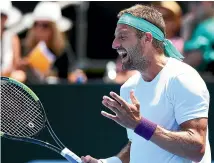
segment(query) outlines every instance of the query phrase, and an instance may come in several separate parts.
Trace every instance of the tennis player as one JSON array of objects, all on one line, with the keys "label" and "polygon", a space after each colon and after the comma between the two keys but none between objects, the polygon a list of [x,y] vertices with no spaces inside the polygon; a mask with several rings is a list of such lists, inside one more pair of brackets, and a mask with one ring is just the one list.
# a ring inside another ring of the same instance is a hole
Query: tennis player
[{"label": "tennis player", "polygon": [[121,87],[120,96],[113,92],[110,92],[110,96],[104,96],[102,103],[108,108],[116,114],[110,114],[102,111],[102,115],[116,122],[127,129],[129,141],[119,154],[105,159],[96,159],[88,155],[82,158],[83,163],[194,163],[198,162],[203,163],[211,163],[211,155],[208,137],[208,123],[209,93],[205,83],[196,71],[188,65],[182,62],[183,57],[173,45],[165,37],[165,24],[162,16],[156,9],[146,6],[140,5],[136,5],[128,9],[121,11],[118,16],[119,18],[115,33],[115,37],[112,47],[117,50],[122,59],[123,67],[126,70],[137,70],[140,72],[133,76]]}]

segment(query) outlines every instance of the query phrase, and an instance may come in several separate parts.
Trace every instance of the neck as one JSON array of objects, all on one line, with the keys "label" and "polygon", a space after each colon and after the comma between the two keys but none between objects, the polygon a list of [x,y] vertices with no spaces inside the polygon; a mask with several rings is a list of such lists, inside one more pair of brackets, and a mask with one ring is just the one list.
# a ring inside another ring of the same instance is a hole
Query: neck
[{"label": "neck", "polygon": [[142,78],[145,80],[143,81],[151,82],[158,74],[163,68],[165,66],[167,62],[167,58],[164,54],[160,55],[161,54],[155,54],[153,55],[154,57],[150,59],[150,64],[148,68],[144,71],[141,72]]}]

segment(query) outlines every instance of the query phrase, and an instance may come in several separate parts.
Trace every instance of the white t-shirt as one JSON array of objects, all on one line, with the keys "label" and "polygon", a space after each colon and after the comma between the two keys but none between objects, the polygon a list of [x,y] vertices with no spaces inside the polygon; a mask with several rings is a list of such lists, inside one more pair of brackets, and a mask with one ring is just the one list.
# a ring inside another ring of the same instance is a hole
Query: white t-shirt
[{"label": "white t-shirt", "polygon": [[[131,103],[130,95],[130,91],[133,89],[137,98],[140,103],[140,111],[142,116],[168,130],[173,131],[179,131],[179,125],[184,122],[195,118],[204,117],[208,117],[209,103],[209,93],[205,83],[197,72],[193,68],[186,64],[173,58],[169,58],[167,63],[157,76],[150,82],[145,82],[142,77],[140,73],[133,76],[121,87],[120,93],[123,98],[129,103]],[[169,152],[161,148],[155,144],[134,133],[134,131],[130,129],[127,129],[128,137],[131,142],[130,163],[194,163],[191,161],[183,158]],[[206,145],[206,149],[204,157],[200,163],[211,163],[211,154],[207,131]]]}]

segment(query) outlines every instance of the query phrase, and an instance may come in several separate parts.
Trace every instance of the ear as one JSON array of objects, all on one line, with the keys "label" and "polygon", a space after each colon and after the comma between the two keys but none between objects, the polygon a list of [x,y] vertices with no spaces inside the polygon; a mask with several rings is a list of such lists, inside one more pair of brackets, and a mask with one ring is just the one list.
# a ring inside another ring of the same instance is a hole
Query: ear
[{"label": "ear", "polygon": [[147,46],[152,44],[153,37],[151,33],[149,32],[145,32],[145,33],[141,39],[141,44],[143,45],[147,45]]},{"label": "ear", "polygon": [[147,42],[152,43],[153,37],[151,33],[150,32],[146,32],[145,35],[145,42]]}]

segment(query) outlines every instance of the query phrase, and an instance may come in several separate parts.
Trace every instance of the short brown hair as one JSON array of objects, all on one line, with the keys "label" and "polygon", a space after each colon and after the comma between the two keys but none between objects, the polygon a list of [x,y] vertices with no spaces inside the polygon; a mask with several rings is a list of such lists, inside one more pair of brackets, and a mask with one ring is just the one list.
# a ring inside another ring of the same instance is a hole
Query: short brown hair
[{"label": "short brown hair", "polygon": [[[165,36],[166,34],[165,27],[165,23],[162,15],[159,11],[154,8],[149,6],[141,5],[138,4],[134,6],[127,9],[123,10],[119,12],[118,17],[119,19],[124,13],[128,13],[133,15],[133,16],[141,18],[146,20],[158,27],[164,34]],[[162,53],[163,51],[163,42],[158,40],[154,38],[152,43],[155,48],[161,50]],[[137,35],[139,38],[142,37],[144,32],[141,31],[136,29],[137,33]]]}]

